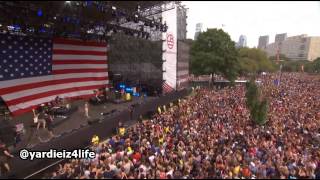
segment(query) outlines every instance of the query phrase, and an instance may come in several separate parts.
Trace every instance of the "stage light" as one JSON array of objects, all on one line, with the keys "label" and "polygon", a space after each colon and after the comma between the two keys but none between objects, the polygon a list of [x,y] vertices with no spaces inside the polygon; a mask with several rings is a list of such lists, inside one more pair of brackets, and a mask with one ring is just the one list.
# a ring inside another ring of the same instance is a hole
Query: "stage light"
[{"label": "stage light", "polygon": [[93,31],[95,30],[91,29],[86,32],[89,34],[93,34],[95,32]]},{"label": "stage light", "polygon": [[128,93],[132,93],[133,92],[133,88],[131,87],[127,87],[126,89],[125,87],[125,92]]},{"label": "stage light", "polygon": [[137,8],[137,12],[140,12],[140,5],[138,5]]},{"label": "stage light", "polygon": [[119,84],[119,88],[121,89],[125,89],[126,88],[125,84]]},{"label": "stage light", "polygon": [[53,19],[56,20],[57,18],[58,17],[54,16]]},{"label": "stage light", "polygon": [[93,1],[86,1],[86,5],[89,6],[91,6],[92,2]]},{"label": "stage light", "polygon": [[43,14],[42,10],[40,8],[37,12],[38,17],[41,17]]},{"label": "stage light", "polygon": [[30,27],[32,28],[27,28],[27,32],[33,33],[34,32],[34,28]]},{"label": "stage light", "polygon": [[70,1],[65,1],[66,4],[70,4],[72,2]]},{"label": "stage light", "polygon": [[44,28],[42,26],[39,30],[39,32],[43,33],[46,32]]},{"label": "stage light", "polygon": [[8,30],[11,31],[19,31],[21,29],[19,25],[15,24],[16,25],[11,25],[7,26]]},{"label": "stage light", "polygon": [[134,22],[137,23],[139,22],[139,18],[138,14],[135,14],[134,17]]},{"label": "stage light", "polygon": [[112,16],[114,17],[118,16],[118,14],[116,10],[116,7],[112,6]]}]

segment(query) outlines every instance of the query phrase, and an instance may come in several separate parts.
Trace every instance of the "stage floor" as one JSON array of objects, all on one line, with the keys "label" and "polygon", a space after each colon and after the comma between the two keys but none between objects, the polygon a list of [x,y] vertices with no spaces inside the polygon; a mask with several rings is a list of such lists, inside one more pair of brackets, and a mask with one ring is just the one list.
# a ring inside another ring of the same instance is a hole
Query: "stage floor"
[{"label": "stage floor", "polygon": [[[30,112],[18,117],[12,118],[12,124],[24,123],[25,132],[21,139],[22,139],[15,148],[11,147],[10,149],[14,152],[16,152],[23,148],[32,148],[40,143],[47,142],[51,140],[48,130],[40,127],[38,131],[36,127],[32,127],[33,121],[32,116],[33,118],[32,112]],[[88,118],[85,117],[84,110],[84,106],[85,100],[80,100],[72,103],[72,106],[76,106],[78,107],[77,111],[71,114],[68,118],[64,120],[55,127],[54,126],[53,131],[54,135],[58,137],[65,133],[69,133],[76,130],[82,128],[80,127],[88,126]],[[157,97],[133,97],[133,101],[117,104],[111,103],[107,103],[99,105],[90,105],[89,112],[90,119],[102,118],[101,113],[107,113],[113,111],[113,110],[120,111],[128,109],[131,105],[144,102],[142,101],[149,101],[154,99]]]}]

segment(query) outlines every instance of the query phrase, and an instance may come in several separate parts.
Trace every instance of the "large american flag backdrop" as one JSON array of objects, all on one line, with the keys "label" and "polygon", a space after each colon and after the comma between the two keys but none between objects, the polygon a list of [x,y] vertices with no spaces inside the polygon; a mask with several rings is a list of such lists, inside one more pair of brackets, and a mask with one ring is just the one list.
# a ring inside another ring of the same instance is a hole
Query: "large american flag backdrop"
[{"label": "large american flag backdrop", "polygon": [[87,98],[93,96],[93,90],[101,88],[108,88],[109,84],[108,75],[107,52],[107,44],[98,42],[86,42],[78,40],[74,40],[57,38],[50,39],[0,34],[0,95],[7,105],[13,115],[18,115],[29,111],[33,108],[43,103],[51,101],[58,96],[64,98]]}]

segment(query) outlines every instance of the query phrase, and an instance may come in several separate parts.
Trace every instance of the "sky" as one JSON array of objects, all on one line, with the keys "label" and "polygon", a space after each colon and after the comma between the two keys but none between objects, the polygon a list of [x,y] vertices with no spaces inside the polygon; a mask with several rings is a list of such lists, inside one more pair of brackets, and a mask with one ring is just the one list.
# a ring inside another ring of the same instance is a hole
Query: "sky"
[{"label": "sky", "polygon": [[269,43],[274,42],[274,38],[276,34],[285,33],[290,36],[305,34],[309,36],[320,36],[320,1],[257,1],[182,1],[182,4],[188,8],[187,31],[187,38],[194,39],[195,28],[197,23],[203,23],[203,30],[210,28],[220,28],[229,33],[233,41],[238,42],[240,34],[247,36],[247,45],[252,48],[257,46],[258,42],[259,36],[264,35],[269,35]]}]

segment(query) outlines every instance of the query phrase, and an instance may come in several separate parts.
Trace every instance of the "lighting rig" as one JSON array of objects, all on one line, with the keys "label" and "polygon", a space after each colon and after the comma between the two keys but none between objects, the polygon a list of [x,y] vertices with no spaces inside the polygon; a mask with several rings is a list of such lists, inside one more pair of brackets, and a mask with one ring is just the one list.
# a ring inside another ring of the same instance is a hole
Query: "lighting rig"
[{"label": "lighting rig", "polygon": [[[107,1],[84,1],[44,2],[34,2],[36,3],[19,1],[0,1],[0,33],[4,33],[33,36],[50,37],[62,37],[77,38],[85,40],[104,40],[109,38],[113,33],[122,32],[128,35],[146,39],[150,39],[150,30],[164,32],[166,32],[168,27],[165,23],[163,25],[160,19],[149,19],[141,15],[143,13],[140,6],[137,6],[135,11],[131,12],[127,10],[119,8]],[[127,22],[136,24],[141,28],[133,29],[122,25]],[[149,28],[149,33],[144,30]]]}]

